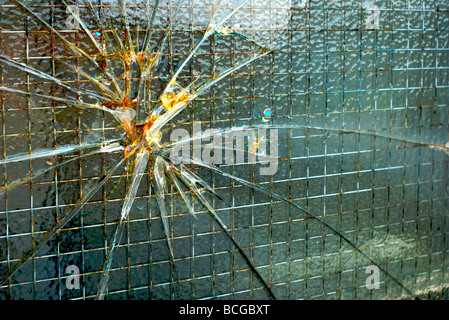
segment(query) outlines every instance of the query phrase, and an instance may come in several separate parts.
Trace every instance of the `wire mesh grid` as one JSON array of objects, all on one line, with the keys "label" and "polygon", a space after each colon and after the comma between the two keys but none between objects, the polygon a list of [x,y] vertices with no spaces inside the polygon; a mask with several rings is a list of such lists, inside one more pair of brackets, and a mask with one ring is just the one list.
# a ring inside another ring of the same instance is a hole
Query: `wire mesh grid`
[{"label": "wire mesh grid", "polygon": [[[288,50],[276,51],[235,72],[213,87],[206,96],[200,97],[169,126],[191,129],[194,121],[200,121],[203,128],[221,128],[260,124],[266,121],[279,131],[277,172],[270,176],[260,176],[257,165],[244,163],[219,166],[221,170],[257,184],[295,203],[336,229],[403,285],[399,285],[385,273],[380,274],[380,288],[372,290],[366,288],[367,267],[372,264],[322,223],[292,205],[206,169],[193,166],[193,170],[221,196],[205,195],[278,299],[364,299],[399,298],[407,293],[404,287],[414,293],[439,291],[447,286],[447,241],[448,157],[445,149],[448,139],[449,8],[445,1],[377,1],[379,28],[366,28],[366,20],[370,15],[362,1],[312,1],[291,2],[291,17],[286,28],[277,30],[288,42]],[[159,212],[147,170],[137,195],[123,237],[113,261],[108,284],[107,299],[267,299],[265,289],[220,227],[193,195],[194,215],[179,200],[173,187],[169,193],[173,252],[179,280],[175,281]],[[78,214],[0,289],[2,299],[92,299],[96,294],[107,252],[129,187],[129,173],[115,174]],[[62,155],[5,164],[1,167],[3,186],[46,168],[53,168],[44,175],[1,193],[0,270],[3,275],[68,211],[75,207],[94,181],[98,181],[121,151],[84,158],[79,150],[75,155]],[[121,132],[116,123],[102,112],[68,109],[53,101],[2,91],[2,158],[47,148],[52,149],[116,138]],[[83,60],[65,52],[60,42],[12,3],[1,0],[1,53],[79,86],[88,81],[59,62],[63,60],[82,66]],[[183,4],[179,20],[192,23],[175,25],[162,54],[165,68],[155,79],[155,92],[173,76],[174,69],[205,30],[195,27],[195,6],[203,2],[193,0]],[[228,37],[222,45],[212,40],[206,43],[194,58],[209,77],[214,75],[218,60],[235,65],[242,57],[254,55],[259,49],[252,43],[241,45],[239,37]],[[74,95],[63,88],[1,63],[2,86],[63,97]],[[42,0],[26,4],[53,25],[61,24],[61,29],[71,42],[88,51],[87,38],[80,30],[68,30],[63,25],[68,16],[65,5],[55,0]],[[67,266],[80,268],[80,289],[69,289]],[[176,6],[170,2],[160,4],[161,17],[172,16]],[[197,71],[192,67],[178,79],[187,83],[196,78]],[[276,7],[277,1],[253,1],[251,5]],[[143,2],[136,5],[126,4],[138,13],[149,7]],[[242,23],[254,9],[234,18],[233,23]],[[98,1],[104,8],[119,8],[111,1]],[[162,35],[169,29],[155,27],[154,33]],[[95,32],[95,24],[86,17],[85,23]],[[267,119],[262,114],[267,107],[273,114]],[[54,167],[70,159],[74,161]]]}]

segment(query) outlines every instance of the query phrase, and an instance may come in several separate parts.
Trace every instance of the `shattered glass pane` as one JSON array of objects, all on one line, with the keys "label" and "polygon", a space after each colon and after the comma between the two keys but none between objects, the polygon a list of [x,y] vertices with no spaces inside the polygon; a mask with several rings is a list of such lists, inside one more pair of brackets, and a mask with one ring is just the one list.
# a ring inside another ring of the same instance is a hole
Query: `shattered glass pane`
[{"label": "shattered glass pane", "polygon": [[0,5],[1,138],[0,173],[0,298],[7,299],[348,299],[445,298],[448,284],[446,226],[448,188],[449,6],[429,0],[386,1],[254,0],[175,1],[161,0],[1,0]]}]

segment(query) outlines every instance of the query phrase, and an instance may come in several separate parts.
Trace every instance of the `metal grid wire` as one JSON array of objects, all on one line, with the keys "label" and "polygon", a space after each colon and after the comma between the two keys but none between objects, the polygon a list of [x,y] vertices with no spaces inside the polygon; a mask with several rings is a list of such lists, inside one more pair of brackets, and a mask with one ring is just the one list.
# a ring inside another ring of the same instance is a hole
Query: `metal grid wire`
[{"label": "metal grid wire", "polygon": [[[392,275],[417,294],[442,291],[448,285],[447,244],[448,155],[431,144],[446,145],[448,140],[449,36],[449,7],[447,1],[416,0],[379,1],[380,29],[370,30],[364,26],[367,16],[361,1],[312,1],[303,7],[293,2],[288,29],[277,31],[289,36],[289,50],[268,55],[229,77],[195,102],[185,115],[191,120],[202,121],[203,127],[226,127],[260,123],[263,110],[269,107],[274,113],[270,124],[279,127],[279,169],[273,176],[259,176],[255,164],[222,165],[222,170],[256,183],[293,201],[337,229]],[[195,168],[195,172],[209,183],[225,201],[208,197],[278,299],[364,299],[399,298],[406,292],[383,273],[379,290],[366,289],[367,266],[371,264],[323,225],[286,203],[264,195],[204,169]],[[0,288],[2,299],[83,299],[95,296],[105,258],[107,242],[111,240],[129,184],[125,178],[110,199],[107,194],[121,175],[115,175],[75,218],[6,285]],[[186,299],[258,299],[267,297],[261,285],[222,231],[199,203],[194,202],[196,219],[171,195],[173,246],[182,295]],[[0,274],[4,273],[68,210],[73,207],[91,183],[100,178],[117,153],[80,159],[56,169],[26,185],[9,190],[0,199]],[[128,221],[127,230],[114,259],[108,289],[108,299],[168,299],[177,297],[177,288],[170,271],[170,261],[156,203],[147,177],[143,181]],[[53,147],[115,137],[119,131],[115,123],[100,113],[63,109],[55,103],[3,92],[1,98],[2,157]],[[55,57],[62,52],[61,45],[14,6],[1,0],[1,53],[64,77],[71,72],[57,63]],[[62,95],[67,92],[31,75],[1,65],[2,84],[26,91]],[[180,60],[201,32],[188,27],[173,30],[164,54],[171,65]],[[67,159],[74,155],[4,165],[0,168],[5,184]],[[220,55],[228,55],[233,62],[241,55],[253,53],[256,47],[236,48],[236,39],[223,48],[209,42],[195,59],[213,61]],[[42,1],[29,6],[56,21],[66,21],[65,8],[54,0]],[[69,290],[66,285],[68,265],[77,265],[81,271],[81,288]],[[76,30],[65,30],[74,42],[82,46],[83,36]],[[185,8],[185,17],[190,18],[196,2],[192,0]],[[167,12],[173,9],[170,2],[160,5]],[[358,130],[370,130],[376,134],[354,134]],[[80,76],[71,74],[73,83],[81,82]],[[338,17],[347,17],[334,25],[328,25]],[[76,63],[81,63],[74,57],[64,56]]]}]

